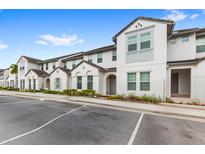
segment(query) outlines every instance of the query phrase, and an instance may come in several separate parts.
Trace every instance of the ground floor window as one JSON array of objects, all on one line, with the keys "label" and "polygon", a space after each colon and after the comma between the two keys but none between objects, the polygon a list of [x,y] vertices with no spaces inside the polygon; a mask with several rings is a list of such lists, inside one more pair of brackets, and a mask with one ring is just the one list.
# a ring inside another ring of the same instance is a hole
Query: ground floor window
[{"label": "ground floor window", "polygon": [[55,78],[55,89],[60,89],[61,87],[60,78]]},{"label": "ground floor window", "polygon": [[93,76],[87,76],[87,89],[93,89]]},{"label": "ground floor window", "polygon": [[150,72],[140,72],[140,90],[143,91],[149,91],[150,89]]},{"label": "ground floor window", "polygon": [[128,85],[127,86],[128,90],[136,90],[136,73],[128,73],[127,79],[127,83]]},{"label": "ground floor window", "polygon": [[21,89],[25,89],[25,80],[23,79],[24,80],[20,80],[20,87]]},{"label": "ground floor window", "polygon": [[29,79],[29,90],[31,90],[31,79]]},{"label": "ground floor window", "polygon": [[36,90],[36,79],[33,79],[33,90]]},{"label": "ground floor window", "polygon": [[82,76],[77,76],[77,89],[82,89]]}]

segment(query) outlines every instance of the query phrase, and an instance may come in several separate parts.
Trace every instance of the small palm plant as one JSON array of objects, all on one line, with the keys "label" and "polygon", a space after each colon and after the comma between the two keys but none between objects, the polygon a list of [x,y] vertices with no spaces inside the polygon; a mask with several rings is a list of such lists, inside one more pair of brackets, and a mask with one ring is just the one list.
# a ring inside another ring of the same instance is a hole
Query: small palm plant
[{"label": "small palm plant", "polygon": [[18,88],[18,65],[16,64],[12,64],[11,67],[11,71],[10,72],[11,74],[15,74],[16,78],[16,83],[15,87]]}]

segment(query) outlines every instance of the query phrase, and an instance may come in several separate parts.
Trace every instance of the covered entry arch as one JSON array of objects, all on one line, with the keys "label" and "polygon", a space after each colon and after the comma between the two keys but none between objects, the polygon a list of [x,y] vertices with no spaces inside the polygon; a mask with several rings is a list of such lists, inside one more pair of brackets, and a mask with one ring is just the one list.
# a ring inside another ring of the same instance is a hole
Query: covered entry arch
[{"label": "covered entry arch", "polygon": [[113,74],[109,74],[106,78],[106,94],[111,95],[116,95],[116,75],[112,73]]}]

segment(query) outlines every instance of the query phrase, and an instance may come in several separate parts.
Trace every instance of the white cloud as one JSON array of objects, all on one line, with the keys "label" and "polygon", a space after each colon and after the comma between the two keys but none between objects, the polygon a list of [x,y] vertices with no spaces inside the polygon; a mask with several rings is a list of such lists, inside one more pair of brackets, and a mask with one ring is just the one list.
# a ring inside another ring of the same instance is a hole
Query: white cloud
[{"label": "white cloud", "polygon": [[167,10],[165,11],[169,13],[164,17],[162,18],[165,19],[174,20],[175,22],[183,20],[187,18],[189,16],[182,11],[176,10]]},{"label": "white cloud", "polygon": [[191,18],[192,20],[198,17],[200,15],[198,14],[193,14],[190,16],[190,20]]},{"label": "white cloud", "polygon": [[8,48],[8,45],[4,43],[3,44],[1,40],[0,42],[0,50],[2,50]]},{"label": "white cloud", "polygon": [[59,37],[54,36],[50,34],[43,34],[45,35],[41,35],[39,40],[35,42],[37,43],[35,44],[47,45],[62,46],[71,46],[75,44],[84,43],[84,40],[80,38],[76,35],[62,35]]}]

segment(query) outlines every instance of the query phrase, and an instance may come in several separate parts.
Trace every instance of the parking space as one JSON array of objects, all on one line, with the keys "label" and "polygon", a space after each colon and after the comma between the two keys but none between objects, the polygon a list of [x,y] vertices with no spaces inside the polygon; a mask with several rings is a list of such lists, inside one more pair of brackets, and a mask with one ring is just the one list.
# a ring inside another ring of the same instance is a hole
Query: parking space
[{"label": "parking space", "polygon": [[128,144],[131,138],[133,138],[132,144],[205,144],[205,123],[195,122],[191,121],[151,115],[138,113],[106,108],[84,105],[78,105],[60,102],[50,101],[43,101],[32,99],[22,98],[7,96],[0,96],[0,122],[0,144],[31,144],[29,145],[37,144],[43,145],[58,144],[65,144],[69,145],[76,144],[87,144],[85,145],[94,144]]}]

